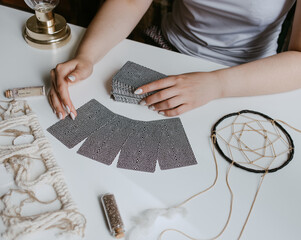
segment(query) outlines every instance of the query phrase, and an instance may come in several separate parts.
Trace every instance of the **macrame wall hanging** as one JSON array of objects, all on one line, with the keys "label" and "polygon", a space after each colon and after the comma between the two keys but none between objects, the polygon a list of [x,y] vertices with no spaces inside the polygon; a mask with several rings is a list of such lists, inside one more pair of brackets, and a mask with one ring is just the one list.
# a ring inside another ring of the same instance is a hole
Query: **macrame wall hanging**
[{"label": "macrame wall hanging", "polygon": [[2,235],[2,239],[14,240],[22,236],[39,231],[52,230],[57,230],[55,234],[75,234],[83,238],[86,224],[86,219],[78,210],[69,193],[63,177],[62,171],[57,164],[53,156],[49,142],[44,135],[37,118],[25,101],[12,101],[10,102],[1,102],[0,107],[0,166],[4,166],[13,181],[5,186],[1,185],[0,202],[0,215],[6,228]]},{"label": "macrame wall hanging", "polygon": [[[226,229],[230,221],[232,212],[234,194],[231,189],[229,181],[230,169],[234,166],[249,172],[260,174],[261,178],[258,185],[255,195],[240,233],[237,233],[237,239],[240,239],[246,226],[252,211],[261,186],[265,177],[269,173],[276,172],[284,167],[293,159],[294,153],[294,146],[293,141],[289,134],[280,124],[283,124],[301,133],[301,131],[280,120],[275,120],[266,115],[259,112],[248,110],[232,113],[225,116],[218,120],[213,126],[211,132],[211,138],[213,158],[215,163],[215,170],[216,174],[213,183],[205,189],[187,199],[177,206],[166,209],[149,209],[142,213],[135,221],[135,226],[130,232],[131,236],[127,239],[139,239],[139,237],[151,228],[158,216],[172,217],[177,214],[185,212],[184,205],[198,196],[208,191],[214,187],[218,178],[218,167],[216,155],[216,150],[230,164],[226,176],[226,182],[231,197],[229,213],[225,224],[218,234],[212,237],[206,238],[207,240],[222,239],[222,235]],[[159,239],[164,240],[169,238],[164,238],[165,232],[173,231],[183,235],[188,239],[195,240],[200,240],[199,238],[195,238],[177,229],[167,229],[160,233]]]}]

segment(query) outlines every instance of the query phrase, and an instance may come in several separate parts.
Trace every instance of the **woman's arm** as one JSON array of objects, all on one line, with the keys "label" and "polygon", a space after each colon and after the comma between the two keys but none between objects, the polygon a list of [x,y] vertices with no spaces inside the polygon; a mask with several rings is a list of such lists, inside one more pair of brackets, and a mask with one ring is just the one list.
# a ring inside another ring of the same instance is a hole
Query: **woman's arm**
[{"label": "woman's arm", "polygon": [[173,76],[142,86],[137,92],[143,93],[163,89],[157,93],[149,96],[141,103],[150,107],[149,108],[167,116],[174,116],[200,106],[216,98],[231,97],[250,96],[277,93],[301,88],[301,0],[298,0],[296,8],[292,31],[289,47],[289,51],[252,62],[208,73],[200,72]]},{"label": "woman's arm", "polygon": [[147,10],[153,0],[106,0],[90,24],[82,40],[75,57],[71,60],[57,65],[56,68],[51,71],[51,76],[52,86],[48,96],[50,104],[60,119],[64,118],[66,115],[65,110],[70,113],[72,118],[76,117],[76,112],[69,95],[68,86],[86,78],[91,75],[95,63],[105,56],[108,51],[129,35],[139,21]]},{"label": "woman's arm", "polygon": [[293,90],[301,87],[301,11],[301,1],[299,0],[297,2],[290,42],[288,51],[263,59],[249,63],[234,67],[228,70],[222,70],[218,72],[219,77],[223,86],[222,97],[241,96],[246,96],[277,93]]},{"label": "woman's arm", "polygon": [[94,64],[102,58],[105,54],[122,40],[128,36],[137,24],[149,7],[152,1],[153,0],[106,0],[90,24],[83,39],[81,44],[78,49],[77,56],[87,59]]}]

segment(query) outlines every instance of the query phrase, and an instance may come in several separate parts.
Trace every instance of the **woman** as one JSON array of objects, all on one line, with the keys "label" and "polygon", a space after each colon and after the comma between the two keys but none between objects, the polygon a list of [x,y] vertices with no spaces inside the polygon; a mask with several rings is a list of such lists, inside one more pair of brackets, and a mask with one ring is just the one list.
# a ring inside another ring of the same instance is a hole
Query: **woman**
[{"label": "woman", "polygon": [[[277,93],[301,88],[301,0],[297,0],[293,26],[288,51],[276,54],[278,36],[280,32],[282,23],[287,13],[294,3],[294,0],[252,0],[248,1],[226,0],[175,0],[172,13],[163,20],[162,28],[164,36],[171,44],[181,52],[191,55],[198,56],[230,66],[229,68],[210,72],[199,72],[189,73],[168,77],[143,86],[134,92],[138,94],[159,90],[158,92],[146,98],[140,103],[161,114],[167,116],[175,116],[205,104],[217,98],[247,96]],[[106,0],[89,26],[74,58],[64,63],[59,64],[51,71],[52,87],[49,93],[49,100],[52,107],[60,119],[65,118],[67,112],[74,119],[77,115],[69,95],[68,86],[84,79],[91,75],[95,63],[105,56],[107,52],[122,40],[128,36],[151,4],[152,0]]]}]

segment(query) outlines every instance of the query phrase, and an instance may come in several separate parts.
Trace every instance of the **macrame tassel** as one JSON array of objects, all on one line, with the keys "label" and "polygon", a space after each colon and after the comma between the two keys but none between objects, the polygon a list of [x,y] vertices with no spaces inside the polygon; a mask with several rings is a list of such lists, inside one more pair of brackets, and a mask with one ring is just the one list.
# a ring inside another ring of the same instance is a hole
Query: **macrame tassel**
[{"label": "macrame tassel", "polygon": [[183,217],[186,213],[186,209],[182,207],[171,207],[173,208],[159,209],[149,209],[142,212],[140,216],[135,217],[133,220],[135,226],[131,229],[129,231],[127,235],[127,240],[139,240],[143,239],[145,235],[147,235],[158,218],[159,217],[164,217],[170,219],[174,218],[177,214]]},{"label": "macrame tassel", "polygon": [[41,231],[56,227],[63,231],[59,234],[69,233],[67,234],[76,234],[83,237],[83,230],[85,226],[85,220],[81,214],[74,212],[59,211],[57,212],[51,212],[43,214],[33,217],[27,217],[23,220],[19,216],[6,218],[5,216],[2,217],[5,224],[10,227],[1,235],[5,239],[17,239],[20,235],[24,236],[34,232]]}]

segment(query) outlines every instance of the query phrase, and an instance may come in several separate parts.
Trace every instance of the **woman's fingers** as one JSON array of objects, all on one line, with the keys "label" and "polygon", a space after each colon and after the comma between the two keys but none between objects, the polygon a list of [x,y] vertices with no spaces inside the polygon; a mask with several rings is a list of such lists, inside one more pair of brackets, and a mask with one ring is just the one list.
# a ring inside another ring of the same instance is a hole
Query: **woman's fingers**
[{"label": "woman's fingers", "polygon": [[90,76],[93,70],[93,66],[92,64],[88,64],[81,63],[77,64],[75,69],[70,70],[67,75],[67,80],[72,84],[85,79]]},{"label": "woman's fingers", "polygon": [[135,90],[134,94],[142,94],[154,91],[163,89],[168,88],[175,85],[177,81],[176,78],[177,77],[171,76],[170,77],[164,78],[150,83],[142,86]]},{"label": "woman's fingers", "polygon": [[77,115],[76,111],[70,97],[68,87],[73,84],[85,79],[90,76],[93,70],[93,64],[87,60],[79,58],[70,60],[64,63],[58,64],[55,69],[55,73],[53,78],[55,82],[54,86],[58,96],[67,113],[70,115],[73,120]]},{"label": "woman's fingers", "polygon": [[75,71],[78,65],[77,62],[78,61],[72,60],[69,61],[64,63],[57,64],[56,68],[55,69],[55,74],[58,81],[64,81],[68,84],[70,84],[75,83],[81,80],[81,79],[77,72],[76,74]]},{"label": "woman's fingers", "polygon": [[141,105],[145,105],[149,106],[154,104],[157,103],[161,102],[165,100],[170,99],[178,95],[179,93],[179,92],[176,87],[172,87],[165,89],[151,95],[147,97],[142,101],[140,103]]},{"label": "woman's fingers", "polygon": [[50,73],[51,77],[51,82],[52,86],[48,96],[49,102],[52,107],[56,112],[59,118],[64,118],[66,115],[66,113],[70,115],[73,120],[77,115],[75,108],[71,100],[69,93],[68,87],[73,84],[90,76],[93,70],[93,66],[92,62],[82,58],[75,58],[67,62],[58,64],[55,69],[52,69]]},{"label": "woman's fingers", "polygon": [[65,111],[60,101],[58,96],[57,95],[55,89],[52,87],[49,92],[48,97],[50,104],[56,114],[59,119],[63,119],[67,116],[66,115]]},{"label": "woman's fingers", "polygon": [[67,79],[66,80],[66,75],[64,74],[66,70],[64,70],[61,66],[63,65],[58,65],[53,74],[53,71],[52,74],[52,78],[55,83],[54,86],[60,101],[64,107],[66,112],[74,119],[76,116],[76,111],[70,98],[68,87],[69,87],[69,83]]},{"label": "woman's fingers", "polygon": [[47,97],[49,102],[49,103],[54,113],[56,114],[56,112],[52,102],[52,98],[51,100],[50,95],[49,93]]},{"label": "woman's fingers", "polygon": [[165,100],[149,106],[149,109],[154,111],[158,111],[163,110],[173,109],[179,106],[179,105],[183,104],[184,101],[180,98],[182,97],[175,96]]},{"label": "woman's fingers", "polygon": [[[73,118],[71,119],[75,119],[76,115],[76,112],[69,95],[68,87],[68,83],[64,80],[63,81],[58,79],[56,72],[56,70],[52,69],[50,75],[51,73],[51,77],[52,87],[49,94],[51,94],[50,100],[52,106],[55,110],[57,114],[60,119],[64,118],[66,114],[64,113],[66,112]],[[57,108],[59,108],[59,113],[57,109]]]},{"label": "woman's fingers", "polygon": [[183,97],[177,96],[170,98],[155,104],[149,106],[149,109],[155,111],[157,111],[159,114],[170,117],[175,116],[182,114],[187,111],[192,109],[192,106],[189,104],[187,104]]},{"label": "woman's fingers", "polygon": [[192,107],[191,107],[187,104],[183,104],[175,108],[162,111],[159,111],[158,113],[165,116],[170,117],[172,117],[180,115],[192,109]]}]

